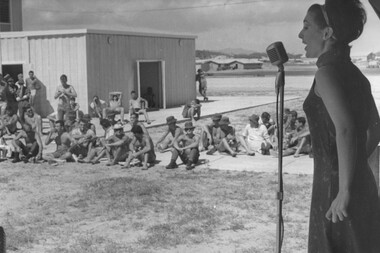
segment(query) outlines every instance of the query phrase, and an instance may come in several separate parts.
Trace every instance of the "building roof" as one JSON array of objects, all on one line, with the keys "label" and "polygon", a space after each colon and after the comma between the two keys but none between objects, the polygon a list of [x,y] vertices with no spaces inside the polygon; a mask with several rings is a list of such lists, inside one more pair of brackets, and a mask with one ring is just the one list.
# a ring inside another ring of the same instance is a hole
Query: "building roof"
[{"label": "building roof", "polygon": [[230,58],[228,59],[212,59],[196,60],[196,63],[200,64],[205,63],[225,64],[239,63],[244,64],[261,64],[264,62],[257,60],[259,59],[254,59],[236,58]]},{"label": "building roof", "polygon": [[51,36],[56,35],[75,35],[92,34],[115,35],[125,35],[147,37],[160,37],[167,38],[190,39],[195,39],[198,37],[194,35],[167,34],[161,33],[134,32],[128,31],[99,30],[93,29],[71,29],[69,30],[50,30],[30,31],[8,32],[0,32],[0,37],[3,38],[29,37]]}]

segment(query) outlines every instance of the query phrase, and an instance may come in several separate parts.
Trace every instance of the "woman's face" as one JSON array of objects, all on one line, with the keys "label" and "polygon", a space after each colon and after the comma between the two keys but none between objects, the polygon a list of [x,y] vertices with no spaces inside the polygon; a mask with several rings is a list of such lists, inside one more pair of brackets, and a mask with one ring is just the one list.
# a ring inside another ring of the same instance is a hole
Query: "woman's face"
[{"label": "woman's face", "polygon": [[299,34],[299,37],[306,46],[305,49],[307,58],[316,58],[320,56],[323,52],[325,44],[325,40],[323,38],[323,29],[320,29],[317,25],[314,20],[314,14],[309,11],[308,11],[303,23],[303,27]]}]

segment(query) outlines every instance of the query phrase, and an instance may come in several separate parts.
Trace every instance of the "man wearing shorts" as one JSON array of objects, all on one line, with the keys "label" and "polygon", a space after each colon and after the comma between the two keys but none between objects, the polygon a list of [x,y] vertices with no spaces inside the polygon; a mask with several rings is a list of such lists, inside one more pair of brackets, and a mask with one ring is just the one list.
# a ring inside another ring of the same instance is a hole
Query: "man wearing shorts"
[{"label": "man wearing shorts", "polygon": [[49,132],[49,133],[45,141],[45,146],[49,145],[52,141],[55,141],[56,145],[56,149],[57,150],[52,153],[46,154],[45,158],[43,159],[49,162],[49,163],[53,163],[56,161],[53,159],[61,159],[62,156],[67,152],[70,147],[71,143],[71,139],[70,135],[66,131],[64,125],[64,121],[60,120],[54,122],[54,124],[55,128]]}]

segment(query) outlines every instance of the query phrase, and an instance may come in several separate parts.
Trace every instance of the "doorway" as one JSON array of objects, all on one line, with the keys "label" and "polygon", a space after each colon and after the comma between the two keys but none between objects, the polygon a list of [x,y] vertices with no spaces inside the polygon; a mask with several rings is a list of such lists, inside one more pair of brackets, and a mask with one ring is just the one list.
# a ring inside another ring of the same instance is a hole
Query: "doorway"
[{"label": "doorway", "polygon": [[14,80],[14,82],[17,82],[18,80],[17,75],[21,73],[22,75],[23,71],[23,65],[21,64],[13,64],[9,65],[2,65],[2,72],[1,72],[5,77],[8,73]]},{"label": "doorway", "polygon": [[164,61],[146,60],[137,61],[138,91],[138,95],[148,100],[149,108],[153,110],[161,108],[166,108],[165,92],[164,71]]}]

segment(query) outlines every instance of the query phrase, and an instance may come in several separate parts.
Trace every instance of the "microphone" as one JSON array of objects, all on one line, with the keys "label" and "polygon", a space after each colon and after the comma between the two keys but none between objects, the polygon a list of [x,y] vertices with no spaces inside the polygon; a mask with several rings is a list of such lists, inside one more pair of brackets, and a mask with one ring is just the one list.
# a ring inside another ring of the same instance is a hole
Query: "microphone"
[{"label": "microphone", "polygon": [[289,59],[282,42],[275,42],[273,43],[267,47],[266,51],[272,65],[278,66],[279,67],[281,66],[289,60],[287,59]]}]

